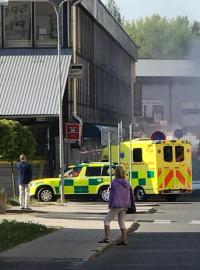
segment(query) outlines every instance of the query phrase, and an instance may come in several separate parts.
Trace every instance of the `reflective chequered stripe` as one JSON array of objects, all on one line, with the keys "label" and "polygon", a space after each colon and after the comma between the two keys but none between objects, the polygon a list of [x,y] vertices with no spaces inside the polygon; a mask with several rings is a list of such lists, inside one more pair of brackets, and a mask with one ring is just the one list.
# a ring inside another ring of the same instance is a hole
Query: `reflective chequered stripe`
[{"label": "reflective chequered stripe", "polygon": [[[149,171],[132,171],[132,180],[138,180],[137,181],[137,185],[144,186],[146,185],[148,180],[154,179],[155,175],[155,172],[153,171],[147,170]],[[135,181],[134,182],[134,184],[136,184]]]},{"label": "reflective chequered stripe", "polygon": [[[104,182],[102,178],[87,178],[80,180],[81,179],[77,179],[77,181],[73,179],[65,179],[64,182],[64,188],[66,191],[66,193],[73,194],[79,194],[83,193],[85,194],[96,193],[97,189],[97,187],[103,183]],[[79,181],[80,183],[81,184],[77,185]]]}]

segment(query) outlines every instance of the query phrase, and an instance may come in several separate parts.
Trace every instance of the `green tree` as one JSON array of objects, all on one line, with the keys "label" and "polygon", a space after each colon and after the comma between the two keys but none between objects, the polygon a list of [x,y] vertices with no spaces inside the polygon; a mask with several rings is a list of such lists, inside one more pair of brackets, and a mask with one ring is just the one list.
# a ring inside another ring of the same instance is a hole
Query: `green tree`
[{"label": "green tree", "polygon": [[194,37],[199,38],[200,38],[200,22],[196,21],[194,21],[191,26],[191,31]]},{"label": "green tree", "polygon": [[123,21],[122,18],[119,7],[117,5],[115,1],[116,0],[107,0],[106,5],[106,6],[109,11],[117,21],[118,21],[121,25]]},{"label": "green tree", "polygon": [[0,119],[0,159],[9,161],[11,164],[12,175],[13,185],[14,186],[13,191],[13,195],[15,195],[15,188],[14,169],[13,162],[18,159],[20,154],[25,153],[28,157],[32,158],[35,152],[36,148],[36,142],[34,137],[31,131],[26,127],[20,124],[19,122],[11,120],[2,119],[1,121]]},{"label": "green tree", "polygon": [[139,47],[139,57],[146,58],[183,58],[187,56],[189,50],[191,38],[192,40],[194,35],[193,35],[191,30],[191,26],[187,17],[178,17],[174,19],[168,20],[164,17],[157,15],[153,15],[153,16],[142,19],[135,21],[125,21],[123,25],[125,30],[133,40]]}]

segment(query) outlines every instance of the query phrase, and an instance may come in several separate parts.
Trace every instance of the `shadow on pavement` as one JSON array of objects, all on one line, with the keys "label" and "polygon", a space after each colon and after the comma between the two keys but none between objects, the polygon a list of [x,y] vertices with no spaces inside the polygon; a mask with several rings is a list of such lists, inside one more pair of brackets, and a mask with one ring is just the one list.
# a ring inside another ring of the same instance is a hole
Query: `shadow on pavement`
[{"label": "shadow on pavement", "polygon": [[86,262],[80,269],[83,270],[98,270],[102,269],[107,270],[113,269],[118,270],[124,269],[129,270],[145,270],[149,269],[158,270],[199,270],[200,260],[199,252],[200,246],[200,233],[190,233],[186,232],[182,233],[139,233],[141,232],[132,234],[128,237],[128,246],[116,246],[111,250],[109,250],[94,260]]}]

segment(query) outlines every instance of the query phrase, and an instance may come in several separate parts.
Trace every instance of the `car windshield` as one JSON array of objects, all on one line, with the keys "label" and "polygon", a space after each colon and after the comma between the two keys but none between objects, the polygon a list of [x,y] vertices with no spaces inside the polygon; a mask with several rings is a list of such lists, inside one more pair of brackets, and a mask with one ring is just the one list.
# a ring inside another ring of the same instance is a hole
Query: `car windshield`
[{"label": "car windshield", "polygon": [[75,177],[79,176],[80,170],[81,172],[82,167],[74,167],[69,169],[64,173],[65,178],[66,177]]}]

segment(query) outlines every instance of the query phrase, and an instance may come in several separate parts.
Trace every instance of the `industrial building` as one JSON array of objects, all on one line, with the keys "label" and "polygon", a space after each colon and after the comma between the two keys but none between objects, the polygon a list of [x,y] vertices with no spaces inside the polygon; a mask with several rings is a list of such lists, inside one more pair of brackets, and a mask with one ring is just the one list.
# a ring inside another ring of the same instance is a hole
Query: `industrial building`
[{"label": "industrial building", "polygon": [[[65,142],[65,164],[79,161],[88,158],[97,158],[96,154],[105,144],[108,129],[116,135],[117,123],[122,120],[125,132],[132,120],[133,112],[132,104],[135,75],[135,63],[137,59],[137,46],[108,11],[100,0],[91,0],[75,1],[64,2],[60,18],[61,25],[60,29],[61,37],[61,78],[63,105],[63,123],[80,123],[82,127],[81,144]],[[20,2],[10,1],[9,6],[0,6],[0,118],[14,119],[31,128],[37,140],[37,157],[44,161],[44,168],[39,168],[35,171],[35,175],[42,174],[51,176],[59,173],[59,145],[58,141],[59,133],[59,101],[57,55],[57,21],[53,6],[46,2]],[[72,62],[80,67],[78,73],[74,73]],[[4,179],[8,174],[4,163]]]},{"label": "industrial building", "polygon": [[182,129],[184,134],[190,133],[198,137],[200,133],[200,105],[199,84],[200,82],[199,59],[194,60],[152,59],[139,59],[136,65],[136,69],[137,85],[138,83],[142,98],[141,115],[139,118],[140,125],[146,135],[150,136],[152,132],[158,129],[163,130],[168,134],[173,136],[176,129]]}]

